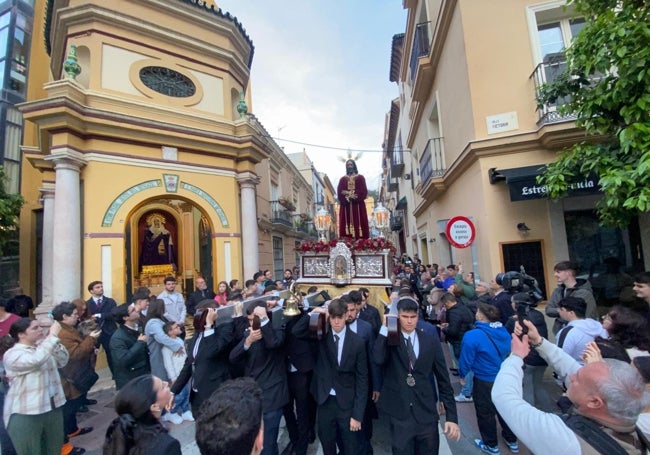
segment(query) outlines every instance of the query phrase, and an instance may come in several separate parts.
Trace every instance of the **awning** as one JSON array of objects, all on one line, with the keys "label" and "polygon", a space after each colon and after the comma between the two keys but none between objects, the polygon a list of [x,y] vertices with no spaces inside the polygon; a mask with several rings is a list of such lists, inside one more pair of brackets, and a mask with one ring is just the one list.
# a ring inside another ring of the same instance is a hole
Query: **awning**
[{"label": "awning", "polygon": [[[508,184],[511,201],[519,201],[546,198],[547,187],[537,183],[537,176],[543,173],[546,169],[546,165],[537,165],[510,169],[501,169],[491,168],[488,172],[491,185],[503,181]],[[600,190],[598,183],[598,177],[592,174],[580,182],[575,183],[570,186],[569,195],[574,196],[594,194],[598,194]]]},{"label": "awning", "polygon": [[395,207],[395,210],[404,210],[407,206],[407,200],[405,196],[398,201],[398,202]]}]

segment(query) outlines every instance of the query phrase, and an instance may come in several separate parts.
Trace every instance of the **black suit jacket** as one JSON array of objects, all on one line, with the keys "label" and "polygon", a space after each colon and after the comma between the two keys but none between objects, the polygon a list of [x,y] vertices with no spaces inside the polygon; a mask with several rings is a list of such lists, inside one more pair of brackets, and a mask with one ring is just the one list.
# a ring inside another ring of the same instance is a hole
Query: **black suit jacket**
[{"label": "black suit jacket", "polygon": [[381,318],[380,314],[378,309],[368,303],[366,303],[365,307],[361,309],[359,314],[359,318],[371,324],[375,336],[377,336],[382,325]]},{"label": "black suit jacket", "polygon": [[244,358],[246,362],[245,375],[254,378],[262,390],[263,404],[263,413],[281,408],[289,402],[289,395],[283,346],[285,332],[281,329],[274,329],[270,320],[261,327],[262,339],[252,343],[248,350],[244,350],[245,336],[230,353],[230,361],[236,362]]},{"label": "black suit jacket", "polygon": [[293,329],[300,324],[304,325],[308,320],[302,315],[288,318],[285,327],[285,352],[287,363],[293,365],[300,373],[305,373],[313,370],[315,365],[315,354],[316,346],[314,340],[306,339],[296,336]]},{"label": "black suit jacket", "polygon": [[370,380],[369,385],[369,391],[380,391],[381,381],[380,367],[374,362],[373,355],[374,344],[376,337],[370,324],[363,320],[357,319],[356,323],[357,331],[357,335],[361,337],[364,341],[366,349],[367,360]]},{"label": "black suit jacket", "polygon": [[187,313],[194,316],[196,309],[196,307],[202,300],[209,299],[213,300],[215,298],[215,294],[212,290],[208,289],[202,290],[195,289],[195,291],[190,294],[186,302]]},{"label": "black suit jacket", "polygon": [[342,349],[341,364],[338,364],[338,358],[331,330],[318,343],[317,359],[311,386],[311,392],[319,406],[328,399],[331,388],[335,390],[337,403],[340,413],[351,417],[360,422],[362,421],[368,396],[368,374],[366,350],[364,340],[358,335],[346,328],[346,332]]},{"label": "black suit jacket", "polygon": [[93,315],[99,313],[101,314],[101,318],[98,322],[102,330],[99,340],[102,345],[107,345],[110,341],[111,337],[117,328],[117,324],[112,314],[112,310],[118,306],[115,300],[106,296],[102,296],[102,304],[100,309],[98,309],[96,303],[92,297],[86,301],[87,309],[88,314]]},{"label": "black suit jacket", "polygon": [[[212,335],[204,337],[202,332],[195,334],[189,342],[187,350],[188,356],[183,367],[171,389],[174,394],[178,394],[192,377],[193,383],[192,389],[197,391],[191,391],[190,396],[193,406],[197,406],[209,397],[219,385],[230,377],[228,357],[228,350],[232,337],[233,323],[226,323],[217,325]],[[194,356],[194,348],[200,335],[202,338],[196,356]]]},{"label": "black suit jacket", "polygon": [[450,381],[440,341],[420,328],[416,329],[419,345],[419,354],[412,371],[415,382],[415,387],[408,386],[406,382],[409,366],[406,343],[402,342],[399,346],[388,346],[384,335],[380,334],[375,342],[374,355],[376,363],[384,366],[383,385],[378,403],[379,409],[394,418],[406,421],[412,419],[421,424],[435,424],[439,419],[436,403],[436,398],[430,380],[431,372],[435,376],[441,401],[445,405],[447,421],[458,423],[457,413],[453,390]]}]

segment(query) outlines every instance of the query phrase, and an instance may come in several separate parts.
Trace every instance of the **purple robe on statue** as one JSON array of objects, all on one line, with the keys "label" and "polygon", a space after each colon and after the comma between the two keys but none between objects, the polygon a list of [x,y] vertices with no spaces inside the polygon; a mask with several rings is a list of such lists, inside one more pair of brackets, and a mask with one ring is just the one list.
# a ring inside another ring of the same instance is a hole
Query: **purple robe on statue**
[{"label": "purple robe on statue", "polygon": [[[365,201],[368,194],[365,179],[362,175],[358,174],[344,175],[339,181],[337,189],[337,193],[339,202],[339,238],[348,237],[355,239],[363,238],[365,239],[369,238],[369,227]],[[347,194],[342,193],[346,190]]]}]

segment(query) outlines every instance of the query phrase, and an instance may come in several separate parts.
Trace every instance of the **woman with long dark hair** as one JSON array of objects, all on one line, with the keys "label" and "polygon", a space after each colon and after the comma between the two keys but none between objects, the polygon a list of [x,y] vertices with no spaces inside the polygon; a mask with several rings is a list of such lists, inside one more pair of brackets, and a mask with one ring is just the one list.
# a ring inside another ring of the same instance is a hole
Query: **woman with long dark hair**
[{"label": "woman with long dark hair", "polygon": [[647,327],[647,321],[645,317],[639,313],[627,307],[620,305],[614,305],[603,318],[602,324],[604,328],[609,336],[609,340],[620,344],[627,352],[630,358],[647,355],[650,351],[650,332]]},{"label": "woman with long dark hair", "polygon": [[216,302],[212,300],[203,300],[197,306],[194,318],[194,329],[195,333],[188,343],[187,358],[183,367],[172,387],[172,393],[180,393],[191,377],[193,378],[190,393],[190,402],[193,416],[198,416],[198,410],[202,402],[206,400],[224,381],[230,378],[230,367],[228,358],[233,334],[233,325],[230,321],[216,326],[215,322],[217,318]]},{"label": "woman with long dark hair", "polygon": [[150,359],[151,373],[156,376],[165,381],[169,379],[165,370],[162,353],[162,347],[165,346],[176,352],[182,352],[182,346],[183,342],[181,338],[173,339],[164,333],[163,327],[169,320],[164,316],[165,312],[165,304],[163,300],[159,299],[154,299],[149,305],[147,312],[144,334],[147,336],[147,343]]},{"label": "woman with long dark hair", "polygon": [[149,375],[143,375],[128,382],[118,393],[115,399],[115,410],[118,415],[111,423],[107,429],[103,449],[103,455],[181,455],[180,443],[170,435],[160,421],[162,410],[171,408],[172,396],[168,383],[155,376]]}]

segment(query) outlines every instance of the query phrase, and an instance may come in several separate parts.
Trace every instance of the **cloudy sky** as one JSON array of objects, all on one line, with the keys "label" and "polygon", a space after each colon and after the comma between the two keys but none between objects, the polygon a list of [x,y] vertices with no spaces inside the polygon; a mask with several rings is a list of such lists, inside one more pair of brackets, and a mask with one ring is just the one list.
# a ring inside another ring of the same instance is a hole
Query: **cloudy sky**
[{"label": "cloudy sky", "polygon": [[[365,175],[370,190],[378,187],[381,169],[381,145],[383,138],[385,115],[389,109],[391,100],[398,96],[397,84],[389,82],[392,35],[404,32],[406,16],[401,0],[280,0],[216,0],[217,5],[240,20],[255,45],[255,51],[252,68],[252,105],[250,111],[255,114],[270,134],[281,139],[276,142],[288,153],[295,153],[305,149],[318,171],[327,173],[335,186],[344,172],[344,164],[338,159],[347,156],[347,151],[322,148],[317,145],[352,149],[353,155],[359,150],[374,150],[378,152],[364,152],[357,164],[360,172]],[[311,144],[307,145],[293,143],[285,140]]]}]

